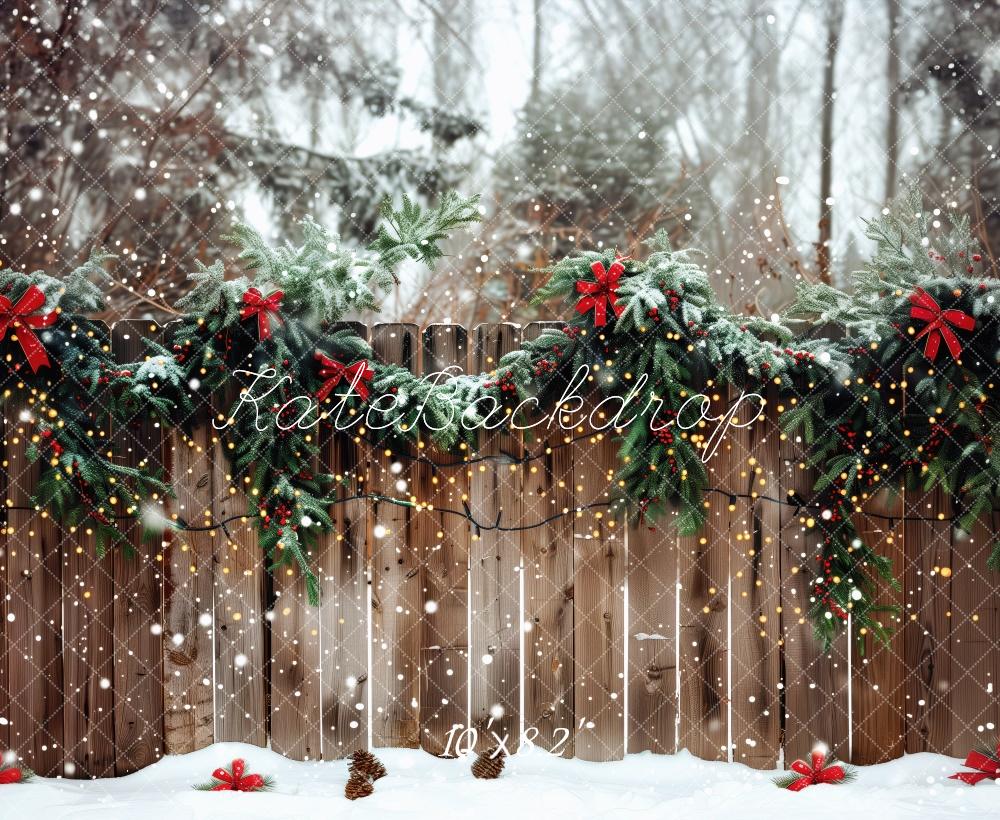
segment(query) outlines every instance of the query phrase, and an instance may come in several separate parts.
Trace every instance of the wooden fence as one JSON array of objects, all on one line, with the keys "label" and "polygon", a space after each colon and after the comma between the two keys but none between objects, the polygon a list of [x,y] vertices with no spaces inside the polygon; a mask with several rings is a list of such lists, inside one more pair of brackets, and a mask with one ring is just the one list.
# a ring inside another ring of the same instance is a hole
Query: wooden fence
[{"label": "wooden fence", "polygon": [[[824,654],[806,618],[811,572],[799,567],[819,536],[808,511],[775,500],[809,499],[813,480],[797,442],[780,436],[772,397],[767,415],[746,430],[731,430],[710,465],[709,524],[698,536],[679,538],[668,525],[627,527],[583,505],[606,498],[616,447],[607,436],[588,436],[570,446],[554,426],[542,440],[521,441],[507,432],[482,438],[478,455],[527,453],[538,458],[474,461],[422,451],[441,463],[436,469],[338,436],[322,442],[322,467],[345,478],[338,490],[348,496],[365,489],[427,502],[425,510],[355,500],[333,506],[337,526],[312,557],[322,578],[322,606],[310,607],[298,573],[267,574],[251,522],[207,532],[173,532],[151,546],[134,533],[135,558],[118,551],[99,561],[86,532],[69,533],[46,515],[9,508],[0,546],[0,744],[42,774],[100,778],[132,772],[169,753],[189,752],[217,741],[247,741],[298,759],[341,758],[357,747],[403,746],[443,753],[456,726],[477,728],[480,746],[508,733],[512,750],[523,727],[536,745],[588,760],[615,760],[630,752],[687,749],[700,757],[769,768],[807,753],[820,740],[843,758],[867,764],[925,750],[961,755],[1000,726],[998,597],[985,562],[996,521],[982,521],[968,537],[957,538],[948,521],[913,521],[950,515],[948,499],[935,494],[871,500],[861,527],[892,558],[903,590],[885,594],[901,607],[890,647],[871,647],[863,657],[846,635]],[[156,458],[168,470],[176,495],[170,507],[191,524],[222,519],[246,510],[207,417],[190,436],[163,433],[145,418],[112,433],[131,461]],[[368,334],[378,358],[424,373],[456,365],[480,372],[543,327],[430,325],[382,324]],[[27,504],[37,469],[25,462],[31,427],[13,398],[5,408],[3,479],[8,508]],[[147,322],[120,322],[112,329],[115,350],[133,357],[158,329]],[[471,531],[468,520],[441,511],[465,503],[477,521],[522,526],[562,513],[540,528]]]}]

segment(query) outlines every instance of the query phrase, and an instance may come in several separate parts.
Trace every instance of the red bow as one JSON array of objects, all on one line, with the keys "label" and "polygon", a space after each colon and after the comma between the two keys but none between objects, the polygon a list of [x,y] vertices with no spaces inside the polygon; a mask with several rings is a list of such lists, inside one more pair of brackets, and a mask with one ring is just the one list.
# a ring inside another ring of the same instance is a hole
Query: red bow
[{"label": "red bow", "polygon": [[962,347],[957,337],[949,325],[949,323],[962,330],[970,331],[975,328],[976,322],[974,318],[960,311],[951,309],[942,311],[937,302],[920,287],[909,298],[912,306],[910,313],[911,317],[929,322],[915,338],[927,337],[924,353],[929,360],[935,361],[942,337],[954,359],[958,359],[962,351]]},{"label": "red bow", "polygon": [[617,292],[619,279],[624,274],[624,266],[616,260],[606,272],[602,261],[596,261],[590,265],[597,282],[577,281],[576,288],[579,293],[587,294],[580,299],[576,308],[577,312],[583,314],[593,309],[595,313],[594,323],[596,327],[604,327],[607,322],[606,303],[610,305],[616,316],[620,316],[625,307],[617,304]]},{"label": "red bow", "polygon": [[796,760],[790,765],[791,770],[802,776],[786,787],[791,791],[797,792],[809,786],[816,784],[839,782],[845,778],[845,770],[839,765],[826,766],[826,755],[821,752],[813,752],[811,756],[812,764],[811,766],[802,760]]},{"label": "red bow", "polygon": [[57,312],[40,315],[32,315],[45,304],[45,294],[36,286],[31,284],[15,305],[5,295],[0,295],[0,340],[6,337],[9,328],[13,325],[17,332],[17,338],[33,372],[37,373],[38,369],[51,364],[44,347],[31,328],[51,326],[57,319]]},{"label": "red bow", "polygon": [[368,399],[370,392],[366,382],[370,382],[374,375],[374,371],[366,360],[360,360],[348,366],[330,358],[316,350],[315,357],[320,364],[319,375],[326,380],[315,396],[319,402],[323,402],[332,390],[345,376],[349,383],[354,386],[363,401]]},{"label": "red bow", "polygon": [[284,295],[282,291],[276,291],[264,298],[261,291],[254,287],[250,287],[243,295],[244,306],[241,311],[240,318],[244,320],[253,316],[257,317],[259,339],[263,341],[271,337],[270,314],[275,314],[280,321],[279,309]]},{"label": "red bow", "polygon": [[215,770],[212,777],[220,782],[212,787],[211,791],[235,791],[250,792],[265,787],[265,779],[260,775],[256,774],[244,775],[245,769],[245,761],[241,759],[235,759],[232,763],[231,772],[221,767]]},{"label": "red bow", "polygon": [[[956,779],[973,786],[979,782],[986,779],[1000,780],[1000,762],[978,751],[973,751],[968,754],[964,764],[967,767],[979,770],[974,772],[961,772],[951,775],[949,779]],[[996,752],[997,758],[1000,758],[1000,744],[998,744]]]},{"label": "red bow", "polygon": [[11,766],[13,767],[4,768],[0,769],[0,785],[18,783],[22,781],[23,774],[20,768]]}]

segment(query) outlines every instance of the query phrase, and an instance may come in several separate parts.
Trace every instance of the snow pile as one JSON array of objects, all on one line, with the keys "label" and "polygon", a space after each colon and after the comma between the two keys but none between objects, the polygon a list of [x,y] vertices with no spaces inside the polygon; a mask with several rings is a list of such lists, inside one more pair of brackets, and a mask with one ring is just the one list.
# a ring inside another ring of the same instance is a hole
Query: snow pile
[{"label": "snow pile", "polygon": [[[858,781],[847,786],[812,786],[797,794],[778,789],[770,782],[775,773],[756,771],[739,764],[705,762],[683,752],[675,756],[631,755],[621,762],[599,763],[560,759],[537,750],[509,757],[503,776],[495,781],[477,781],[470,775],[468,759],[441,760],[418,750],[377,749],[390,774],[376,783],[374,796],[353,803],[343,798],[347,762],[292,762],[273,752],[246,744],[224,743],[187,755],[169,757],[132,776],[96,781],[37,779],[30,784],[0,787],[0,817],[39,820],[193,820],[227,818],[246,820],[325,820],[329,818],[422,818],[496,820],[604,818],[702,818],[744,820],[821,818],[887,820],[897,818],[1000,817],[1000,788],[991,780],[972,788],[946,778],[962,768],[960,760],[932,754],[911,755],[893,762],[859,769]],[[196,792],[191,785],[209,780],[212,770],[239,757],[247,759],[248,771],[273,776],[277,783],[274,792],[250,794]]]}]

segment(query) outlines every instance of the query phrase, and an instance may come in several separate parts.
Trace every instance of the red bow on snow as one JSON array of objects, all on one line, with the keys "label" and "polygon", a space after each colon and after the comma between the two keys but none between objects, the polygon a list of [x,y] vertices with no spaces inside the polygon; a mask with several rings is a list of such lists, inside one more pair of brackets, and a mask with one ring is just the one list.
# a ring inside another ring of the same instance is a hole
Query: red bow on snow
[{"label": "red bow on snow", "polygon": [[915,338],[927,337],[924,353],[929,360],[935,361],[942,337],[955,360],[961,355],[962,347],[950,324],[962,330],[970,331],[975,328],[976,322],[974,318],[958,310],[942,310],[936,301],[920,287],[909,298],[912,306],[910,313],[911,317],[929,322]]},{"label": "red bow on snow", "polygon": [[5,295],[0,295],[0,340],[6,337],[8,330],[13,326],[17,333],[17,338],[30,366],[35,374],[40,368],[51,364],[44,347],[31,328],[50,327],[56,320],[58,314],[54,311],[48,314],[34,315],[36,311],[45,304],[45,295],[36,285],[31,285],[15,305]]},{"label": "red bow on snow", "polygon": [[624,267],[619,261],[615,261],[606,272],[602,261],[596,261],[590,266],[597,282],[589,282],[581,280],[576,282],[576,290],[580,293],[585,294],[579,301],[576,308],[577,312],[583,314],[593,309],[595,316],[594,323],[596,327],[604,327],[607,322],[607,307],[609,303],[617,318],[623,312],[624,307],[617,304],[617,292],[619,280],[624,272]]},{"label": "red bow on snow", "polygon": [[845,770],[839,765],[826,766],[826,755],[822,752],[813,752],[811,756],[812,764],[811,766],[802,760],[796,760],[790,765],[791,770],[802,776],[787,786],[790,791],[799,791],[814,784],[833,783],[845,780]]},{"label": "red bow on snow", "polygon": [[334,387],[343,379],[347,379],[348,383],[354,386],[363,401],[367,401],[370,392],[366,382],[370,382],[373,377],[374,372],[367,360],[360,360],[348,366],[328,357],[320,351],[316,351],[315,358],[320,364],[319,374],[325,381],[315,396],[320,403],[325,400]]},{"label": "red bow on snow", "polygon": [[211,787],[210,791],[233,791],[250,792],[262,789],[266,786],[265,778],[258,774],[245,775],[245,761],[241,759],[236,759],[232,762],[231,771],[220,767],[213,772],[212,777],[219,782]]},{"label": "red bow on snow", "polygon": [[279,310],[284,293],[280,291],[275,291],[266,298],[262,295],[261,291],[254,287],[250,287],[243,295],[244,306],[241,310],[240,316],[241,320],[256,316],[257,318],[259,338],[262,341],[271,337],[270,314],[274,313],[280,322]]},{"label": "red bow on snow", "polygon": [[1000,780],[1000,744],[998,744],[996,752],[997,760],[983,753],[974,750],[968,754],[964,764],[967,767],[979,770],[974,772],[961,772],[951,775],[949,779],[956,779],[973,786],[985,779]]},{"label": "red bow on snow", "polygon": [[22,782],[23,779],[26,779],[22,770],[14,765],[10,767],[0,768],[0,785],[17,783]]}]

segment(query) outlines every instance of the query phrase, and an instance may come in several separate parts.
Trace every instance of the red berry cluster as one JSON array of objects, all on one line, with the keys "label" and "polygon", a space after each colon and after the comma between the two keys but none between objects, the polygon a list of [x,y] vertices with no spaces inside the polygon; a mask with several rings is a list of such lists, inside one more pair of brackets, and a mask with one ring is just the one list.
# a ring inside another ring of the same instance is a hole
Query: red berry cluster
[{"label": "red berry cluster", "polygon": [[488,381],[484,383],[484,387],[488,389],[496,387],[500,389],[502,393],[507,393],[516,394],[517,390],[512,371],[508,371],[492,381]]},{"label": "red berry cluster", "polygon": [[53,455],[57,457],[61,455],[64,451],[64,447],[55,437],[52,430],[46,429],[41,432],[41,438],[45,441]]},{"label": "red berry cluster", "polygon": [[[279,537],[284,534],[284,527],[287,526],[292,514],[292,509],[285,500],[280,500],[274,505],[273,509],[268,509],[268,505],[261,505],[260,510],[262,521],[262,528],[267,531],[276,526],[276,533]],[[298,524],[293,524],[289,528],[295,532],[298,528]]]}]

